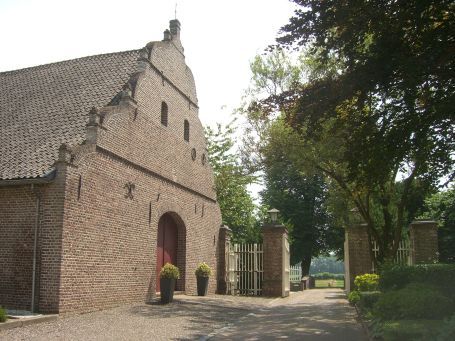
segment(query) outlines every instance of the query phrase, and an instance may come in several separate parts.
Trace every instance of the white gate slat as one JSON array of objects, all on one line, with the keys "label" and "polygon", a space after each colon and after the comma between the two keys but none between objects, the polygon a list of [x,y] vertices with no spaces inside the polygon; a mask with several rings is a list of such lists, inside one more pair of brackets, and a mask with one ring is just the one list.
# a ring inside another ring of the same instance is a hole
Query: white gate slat
[{"label": "white gate slat", "polygon": [[263,269],[263,244],[250,243],[252,244],[233,244],[229,246],[228,257],[228,277],[232,282],[228,290],[229,294],[252,295],[262,295]]},{"label": "white gate slat", "polygon": [[302,277],[302,274],[301,263],[298,263],[290,267],[290,281],[293,282],[300,282]]},{"label": "white gate slat", "polygon": [[[401,264],[411,265],[411,251],[410,242],[408,238],[405,238],[400,241],[398,246],[397,253],[394,259],[394,263]],[[379,252],[379,247],[378,243],[374,240],[373,241],[373,246],[372,250],[375,258],[376,258]],[[375,269],[375,266],[373,261],[372,264],[372,272],[375,273],[377,269]]]}]

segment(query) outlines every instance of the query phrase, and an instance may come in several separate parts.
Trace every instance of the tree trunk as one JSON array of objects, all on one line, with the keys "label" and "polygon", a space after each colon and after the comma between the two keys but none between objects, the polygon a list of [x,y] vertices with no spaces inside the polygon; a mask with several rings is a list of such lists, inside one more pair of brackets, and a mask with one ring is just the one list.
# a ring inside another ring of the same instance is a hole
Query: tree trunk
[{"label": "tree trunk", "polygon": [[301,260],[302,277],[303,276],[308,276],[309,274],[310,267],[311,263],[311,256],[307,257],[303,257]]}]

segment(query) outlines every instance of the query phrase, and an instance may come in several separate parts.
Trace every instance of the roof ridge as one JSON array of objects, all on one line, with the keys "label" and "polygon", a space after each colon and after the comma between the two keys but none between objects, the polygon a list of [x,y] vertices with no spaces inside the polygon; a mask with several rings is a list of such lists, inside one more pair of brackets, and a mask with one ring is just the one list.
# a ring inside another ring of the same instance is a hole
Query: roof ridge
[{"label": "roof ridge", "polygon": [[140,51],[140,49],[135,49],[133,50],[129,50],[116,52],[104,53],[71,59],[44,64],[12,70],[4,71],[0,72],[0,76],[1,75],[13,74],[32,70],[33,69],[44,69],[47,67],[56,66],[54,65],[60,64],[74,62],[82,60],[87,59],[103,56],[108,56],[118,54],[118,55],[131,53]]}]

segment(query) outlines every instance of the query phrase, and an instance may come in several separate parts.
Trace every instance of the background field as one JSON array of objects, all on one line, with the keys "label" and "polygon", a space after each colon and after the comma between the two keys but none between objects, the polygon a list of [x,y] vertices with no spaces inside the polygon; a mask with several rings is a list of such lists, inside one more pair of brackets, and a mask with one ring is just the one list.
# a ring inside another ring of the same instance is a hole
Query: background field
[{"label": "background field", "polygon": [[326,288],[330,287],[343,288],[344,286],[344,280],[333,280],[335,279],[322,280],[316,279],[315,282],[315,287],[318,288]]}]

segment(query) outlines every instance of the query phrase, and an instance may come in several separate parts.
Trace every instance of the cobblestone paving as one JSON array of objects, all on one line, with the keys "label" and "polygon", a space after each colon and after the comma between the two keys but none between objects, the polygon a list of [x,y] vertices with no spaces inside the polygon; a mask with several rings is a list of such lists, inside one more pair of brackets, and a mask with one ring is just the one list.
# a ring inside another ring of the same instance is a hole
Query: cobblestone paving
[{"label": "cobblestone paving", "polygon": [[241,339],[258,340],[282,338],[300,340],[364,340],[360,325],[354,321],[354,312],[343,297],[343,292],[339,289],[315,289],[309,291],[294,293],[289,298],[279,299],[211,295],[207,297],[187,296],[176,296],[172,305],[161,305],[157,303],[128,305],[102,311],[79,315],[66,316],[54,321],[3,331],[0,332],[0,340],[180,340],[226,340]]}]

